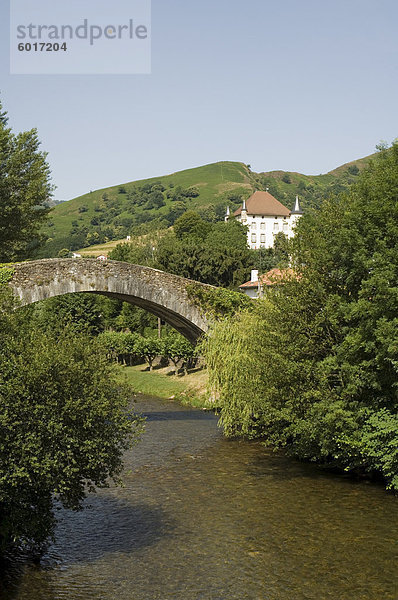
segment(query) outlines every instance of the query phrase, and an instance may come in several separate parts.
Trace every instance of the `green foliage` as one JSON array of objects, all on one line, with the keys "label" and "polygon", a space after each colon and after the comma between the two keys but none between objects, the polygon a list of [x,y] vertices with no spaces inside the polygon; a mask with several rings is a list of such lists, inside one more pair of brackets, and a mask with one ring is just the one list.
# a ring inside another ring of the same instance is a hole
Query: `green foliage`
[{"label": "green foliage", "polygon": [[[92,192],[74,200],[60,204],[54,209],[52,226],[47,226],[42,230],[47,238],[45,247],[40,251],[42,256],[56,256],[59,250],[65,247],[71,250],[76,250],[86,246],[123,238],[129,235],[143,235],[152,231],[164,229],[172,225],[186,210],[206,206],[216,200],[223,204],[222,215],[213,214],[213,218],[223,218],[225,213],[224,190],[230,189],[245,190],[250,184],[251,175],[242,163],[218,163],[177,173],[162,178],[130,183],[120,186]],[[236,188],[236,184],[242,184],[242,188]]]},{"label": "green foliage", "polygon": [[204,314],[215,319],[221,319],[225,317],[233,315],[237,312],[244,309],[252,310],[253,302],[244,294],[230,290],[221,288],[204,288],[196,283],[192,283],[187,286],[188,297],[202,310]]},{"label": "green foliage", "polygon": [[291,243],[290,241],[283,232],[279,232],[274,239],[274,246],[271,248],[262,248],[252,251],[252,266],[259,271],[260,274],[266,273],[275,267],[283,269],[288,268],[290,263],[290,247]]},{"label": "green foliage", "polygon": [[185,372],[191,359],[195,356],[195,349],[189,341],[184,337],[176,332],[172,332],[162,339],[161,346],[162,355],[172,361],[176,369],[179,362],[183,361]]},{"label": "green foliage", "polygon": [[375,412],[370,412],[368,417],[364,424],[363,432],[361,436],[359,449],[362,456],[366,456],[370,468],[383,474],[388,484],[388,489],[398,490],[398,414],[383,408]]},{"label": "green foliage", "polygon": [[136,353],[143,358],[148,364],[150,372],[153,367],[153,362],[156,357],[162,353],[162,345],[161,340],[155,337],[144,337],[140,336],[136,339],[134,348]]},{"label": "green foliage", "polygon": [[103,311],[104,306],[109,300],[92,294],[69,294],[66,295],[54,297],[40,303],[29,306],[23,309],[32,326],[39,327],[41,330],[61,332],[67,326],[70,332],[78,333],[85,333],[89,335],[96,335],[104,329],[106,325],[106,321]]},{"label": "green foliage", "polygon": [[52,502],[53,496],[67,508],[77,510],[87,493],[98,487],[107,487],[109,477],[118,482],[122,467],[122,455],[135,439],[140,429],[140,420],[128,409],[129,391],[116,381],[115,374],[99,347],[88,338],[65,329],[61,336],[26,328],[21,320],[21,313],[9,316],[2,310],[0,321],[2,348],[0,359],[0,545],[2,550],[10,543],[17,542],[42,543],[52,532],[55,521]]},{"label": "green foliage", "polygon": [[140,239],[135,240],[134,238],[129,242],[124,242],[118,245],[109,253],[109,257],[111,260],[115,260],[153,267],[155,264],[155,251],[160,239],[160,234],[153,234],[146,236],[144,240]]},{"label": "green foliage", "polygon": [[[210,222],[223,221],[227,204],[233,210],[256,189],[266,189],[289,208],[293,207],[295,194],[300,194],[300,202],[304,209],[320,206],[324,199],[332,194],[347,191],[356,179],[356,168],[360,172],[369,161],[370,156],[348,165],[344,165],[325,175],[311,176],[280,171],[258,174],[251,171],[243,163],[221,162],[179,172],[161,178],[135,182],[93,192],[56,206],[53,212],[52,226],[47,225],[42,229],[47,239],[45,248],[41,251],[43,256],[56,256],[58,251],[65,247],[75,251],[88,245],[121,239],[128,235],[141,235],[169,227],[187,210],[193,210],[199,213],[203,220]],[[72,221],[81,218],[78,228],[72,228]],[[91,218],[97,216],[96,225],[91,224]],[[119,193],[121,186],[127,193]],[[86,210],[79,213],[81,206]],[[101,210],[101,215],[93,214]]]},{"label": "green foliage", "polygon": [[10,264],[0,264],[0,285],[4,285],[10,282],[14,274],[15,270]]},{"label": "green foliage", "polygon": [[289,240],[284,233],[280,232],[274,237],[274,246],[272,249],[275,261],[277,267],[282,268],[288,268],[290,261],[290,244]]},{"label": "green foliage", "polygon": [[144,335],[149,331],[154,331],[157,327],[157,318],[152,314],[147,311],[129,303],[123,303],[120,311],[117,317],[113,321],[111,325],[119,330],[129,330]]},{"label": "green foliage", "polygon": [[[108,477],[118,482],[122,467],[122,455],[137,436],[142,423],[128,408],[130,390],[119,383],[101,348],[90,339],[86,332],[97,333],[101,326],[101,314],[96,310],[98,300],[79,295],[60,298],[16,311],[16,303],[7,284],[15,271],[11,264],[0,265],[0,396],[0,552],[13,543],[41,544],[52,532],[55,522],[53,507],[54,498],[68,508],[78,510],[88,491],[108,485]],[[38,142],[35,130],[15,136],[5,128],[6,120],[0,109],[0,256],[18,256],[26,251],[29,237],[35,235],[48,210],[42,207],[51,190],[45,155],[38,152]]]},{"label": "green foliage", "polygon": [[0,103],[0,113],[2,117],[0,121],[0,261],[10,261],[26,257],[28,248],[38,243],[38,232],[43,222],[47,219],[49,211],[47,203],[52,194],[53,188],[50,182],[50,171],[46,159],[46,154],[39,150],[40,144],[36,129],[20,133],[15,135],[7,125],[7,119]]},{"label": "green foliage", "polygon": [[58,253],[58,258],[68,258],[70,254],[70,251],[66,248],[62,248]]},{"label": "green foliage", "polygon": [[397,426],[398,388],[398,143],[390,149],[384,149],[362,174],[350,194],[329,199],[317,210],[307,214],[300,221],[291,249],[293,262],[299,276],[269,290],[266,299],[255,303],[251,313],[245,311],[216,324],[207,342],[206,355],[212,387],[222,411],[221,421],[228,435],[261,436],[268,443],[285,448],[297,456],[346,469],[380,473],[392,489],[398,489],[398,430]]},{"label": "green foliage", "polygon": [[359,170],[358,166],[355,164],[348,166],[348,172],[352,175],[358,175],[360,171]]},{"label": "green foliage", "polygon": [[202,242],[206,237],[210,229],[210,225],[200,217],[200,215],[194,211],[188,211],[178,218],[174,224],[174,232],[178,240],[183,240],[189,238],[194,238]]},{"label": "green foliage", "polygon": [[137,359],[143,360],[147,362],[151,371],[154,359],[158,356],[170,359],[176,367],[179,360],[184,362],[185,368],[194,356],[194,348],[191,343],[175,331],[170,332],[164,337],[160,339],[153,335],[141,335],[136,332],[132,333],[124,331],[114,331],[110,330],[102,333],[98,336],[98,341],[103,351],[108,359],[124,364],[132,365]]},{"label": "green foliage", "polygon": [[248,250],[245,228],[237,221],[212,223],[206,222],[195,212],[189,211],[176,222],[177,231],[168,233],[160,239],[157,247],[155,267],[197,281],[217,286],[235,287],[247,279],[252,265],[252,251]]},{"label": "green foliage", "polygon": [[98,337],[98,342],[109,360],[113,360],[125,364],[132,364],[135,357],[139,354],[137,345],[139,338],[139,334],[135,333],[107,330],[109,331],[102,332]]}]

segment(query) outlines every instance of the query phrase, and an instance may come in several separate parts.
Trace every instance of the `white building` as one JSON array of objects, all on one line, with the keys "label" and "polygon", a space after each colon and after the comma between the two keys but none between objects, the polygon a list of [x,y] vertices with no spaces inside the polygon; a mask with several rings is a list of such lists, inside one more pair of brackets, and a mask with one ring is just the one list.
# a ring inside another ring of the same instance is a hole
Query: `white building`
[{"label": "white building", "polygon": [[[289,238],[294,237],[294,228],[298,220],[302,215],[297,195],[294,209],[291,211],[283,205],[267,191],[256,191],[248,200],[243,202],[243,206],[233,213],[240,222],[248,227],[248,245],[250,249],[268,248],[273,247],[275,235],[282,232]],[[229,217],[229,207],[227,210],[226,221]]]}]

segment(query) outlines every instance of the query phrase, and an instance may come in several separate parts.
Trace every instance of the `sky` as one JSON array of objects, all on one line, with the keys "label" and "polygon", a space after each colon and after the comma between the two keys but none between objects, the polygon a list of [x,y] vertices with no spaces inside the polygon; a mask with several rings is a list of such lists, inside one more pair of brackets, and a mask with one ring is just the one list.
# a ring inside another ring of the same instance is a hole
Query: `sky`
[{"label": "sky", "polygon": [[[16,132],[36,127],[51,168],[56,200],[66,200],[96,189],[144,178],[154,177],[221,160],[240,161],[250,165],[254,171],[286,170],[312,174],[324,173],[346,162],[371,154],[382,139],[390,143],[398,136],[398,2],[394,0],[251,0],[152,0],[152,69],[150,74],[106,75],[10,75],[9,1],[0,0],[0,98],[9,115],[9,124]],[[97,0],[98,5],[118,5],[129,12],[130,0]],[[66,0],[31,0],[43,4],[60,2],[67,6]],[[80,0],[83,19],[85,0]]]}]

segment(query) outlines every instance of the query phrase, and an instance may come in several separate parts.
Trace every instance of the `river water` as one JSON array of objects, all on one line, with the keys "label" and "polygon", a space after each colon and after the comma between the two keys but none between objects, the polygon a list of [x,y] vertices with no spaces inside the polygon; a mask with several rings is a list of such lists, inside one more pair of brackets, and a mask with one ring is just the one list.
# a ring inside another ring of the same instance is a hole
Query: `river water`
[{"label": "river water", "polygon": [[87,501],[87,509],[79,513],[60,512],[56,540],[38,565],[22,559],[11,563],[3,574],[0,589],[0,600],[325,600],[398,600],[398,499],[386,493],[382,487],[322,472],[317,468],[268,451],[259,443],[224,439],[217,427],[216,417],[212,414],[152,398],[140,398],[137,407],[147,418],[147,428],[142,440],[126,457],[125,487],[102,490]]}]

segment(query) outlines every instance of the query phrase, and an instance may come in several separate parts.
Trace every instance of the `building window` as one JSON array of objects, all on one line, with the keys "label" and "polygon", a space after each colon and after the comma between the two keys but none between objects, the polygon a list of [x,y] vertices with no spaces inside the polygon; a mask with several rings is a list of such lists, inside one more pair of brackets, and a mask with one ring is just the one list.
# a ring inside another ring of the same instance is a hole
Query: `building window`
[{"label": "building window", "polygon": [[283,224],[283,232],[286,233],[288,232],[288,224],[289,223],[285,222]]},{"label": "building window", "polygon": [[256,223],[254,220],[251,224],[251,230],[254,230],[255,231],[257,227]]},{"label": "building window", "polygon": [[275,233],[279,232],[279,223],[275,222],[273,226],[273,232]]},{"label": "building window", "polygon": [[260,236],[260,240],[261,244],[264,244],[266,240],[266,238],[265,234],[262,233]]},{"label": "building window", "polygon": [[265,230],[266,228],[266,224],[265,222],[261,222],[260,227],[261,230]]},{"label": "building window", "polygon": [[257,234],[253,233],[251,235],[251,243],[256,243],[256,235]]}]

